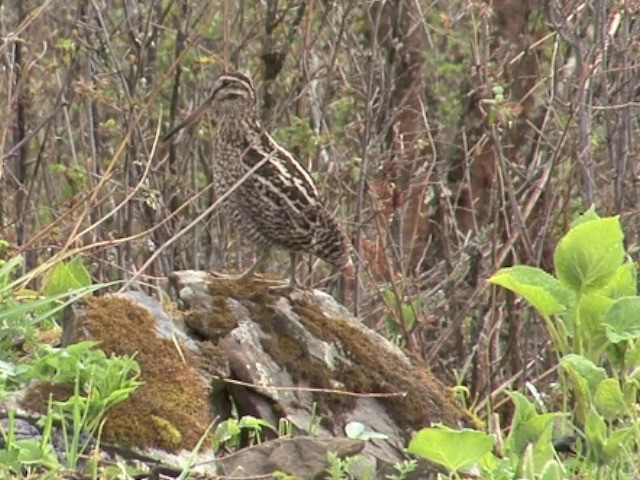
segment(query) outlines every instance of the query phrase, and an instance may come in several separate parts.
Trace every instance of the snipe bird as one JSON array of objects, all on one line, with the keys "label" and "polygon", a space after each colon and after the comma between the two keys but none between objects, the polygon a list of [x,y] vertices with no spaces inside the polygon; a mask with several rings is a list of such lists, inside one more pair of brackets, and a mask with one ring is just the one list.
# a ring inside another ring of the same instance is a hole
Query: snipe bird
[{"label": "snipe bird", "polygon": [[253,275],[266,261],[272,248],[288,251],[291,255],[291,286],[296,285],[295,272],[295,254],[310,253],[345,271],[351,271],[350,243],[345,232],[336,219],[323,205],[313,180],[309,173],[290,152],[278,145],[261,124],[258,113],[255,89],[250,78],[238,71],[221,74],[215,81],[209,98],[164,138],[169,139],[175,132],[196,121],[205,111],[209,111],[216,125],[213,141],[213,164],[214,186],[218,197],[232,190],[222,208],[234,227],[263,251],[257,261],[243,274],[227,278],[244,279]]}]

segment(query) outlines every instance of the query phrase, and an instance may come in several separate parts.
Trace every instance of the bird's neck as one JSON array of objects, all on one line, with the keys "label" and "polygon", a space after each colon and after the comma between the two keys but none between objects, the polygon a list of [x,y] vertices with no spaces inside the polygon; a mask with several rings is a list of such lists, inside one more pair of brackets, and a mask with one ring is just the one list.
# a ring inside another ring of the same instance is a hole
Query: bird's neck
[{"label": "bird's neck", "polygon": [[262,126],[257,115],[253,112],[244,112],[240,113],[236,112],[226,112],[226,113],[215,118],[217,126],[217,132],[220,137],[229,138],[235,138],[252,134],[262,131]]}]

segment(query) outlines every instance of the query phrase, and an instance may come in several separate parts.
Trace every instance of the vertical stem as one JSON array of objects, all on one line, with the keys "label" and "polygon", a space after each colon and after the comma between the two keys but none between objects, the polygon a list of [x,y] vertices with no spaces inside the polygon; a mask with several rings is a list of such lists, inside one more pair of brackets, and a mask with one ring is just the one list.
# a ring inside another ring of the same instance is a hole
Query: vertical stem
[{"label": "vertical stem", "polygon": [[582,292],[578,292],[576,296],[576,302],[573,311],[573,316],[572,320],[573,326],[573,334],[574,338],[573,347],[573,353],[580,355],[584,354],[583,353],[583,344],[581,332],[581,327],[580,312],[579,308]]},{"label": "vertical stem", "polygon": [[[27,79],[23,76],[22,53],[22,43],[16,40],[13,44],[13,69],[14,89],[16,101],[15,107],[16,113],[16,119],[12,131],[12,137],[14,145],[20,143],[26,134],[25,104],[24,91],[25,93],[24,83]],[[27,175],[27,147],[25,144],[16,154],[13,167],[16,184],[16,195],[15,200],[16,208],[15,212],[16,230],[16,241],[17,245],[23,245],[24,239],[26,222],[25,207],[25,198],[26,189],[25,182]],[[18,9],[18,23],[22,23],[25,19],[25,6],[23,0],[18,0],[17,11]]]},{"label": "vertical stem", "polygon": [[228,0],[223,0],[222,5],[222,10],[223,46],[223,66],[226,71],[229,67],[229,61],[230,57],[229,48],[230,43],[229,28],[229,7]]},{"label": "vertical stem", "polygon": [[[356,212],[354,236],[354,252],[356,257],[355,268],[354,291],[354,314],[357,318],[360,313],[361,291],[361,279],[362,255],[361,248],[363,229],[364,200],[367,182],[367,173],[369,162],[369,144],[372,133],[373,122],[373,118],[372,114],[373,108],[372,100],[375,94],[375,69],[372,65],[369,70],[369,77],[367,81],[366,101],[364,120],[364,132],[362,140],[362,148],[361,153],[362,161],[357,189]],[[370,9],[370,11],[375,11],[376,15],[371,29],[372,33],[371,57],[376,59],[378,44],[378,34],[382,11],[382,7],[375,10]]]}]

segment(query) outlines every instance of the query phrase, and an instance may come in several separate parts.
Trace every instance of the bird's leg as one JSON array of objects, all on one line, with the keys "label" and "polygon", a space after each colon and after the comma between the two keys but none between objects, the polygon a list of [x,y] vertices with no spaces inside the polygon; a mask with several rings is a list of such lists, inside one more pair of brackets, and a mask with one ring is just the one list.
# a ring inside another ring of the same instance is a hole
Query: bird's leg
[{"label": "bird's leg", "polygon": [[297,281],[296,278],[296,274],[297,256],[295,252],[290,252],[290,279],[289,286],[292,288],[300,288],[300,286]]},{"label": "bird's leg", "polygon": [[254,273],[263,267],[268,260],[270,256],[270,250],[267,248],[265,248],[253,265],[247,269],[244,273],[240,274],[239,280],[245,280],[252,277]]},{"label": "bird's leg", "polygon": [[237,281],[246,280],[250,278],[255,274],[258,269],[262,268],[270,256],[270,250],[267,248],[265,248],[253,265],[243,272],[243,273],[236,275],[223,274],[215,272],[214,275],[225,280],[235,280]]}]

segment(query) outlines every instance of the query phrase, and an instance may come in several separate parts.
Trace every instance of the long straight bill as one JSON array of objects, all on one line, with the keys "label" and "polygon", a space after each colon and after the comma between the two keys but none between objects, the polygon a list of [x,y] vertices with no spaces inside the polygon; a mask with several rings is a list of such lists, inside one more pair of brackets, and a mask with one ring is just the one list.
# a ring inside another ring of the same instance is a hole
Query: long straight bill
[{"label": "long straight bill", "polygon": [[210,107],[211,99],[210,97],[200,106],[194,111],[190,114],[181,122],[172,129],[164,136],[162,141],[165,142],[171,139],[176,133],[184,128],[193,124],[197,122],[205,111]]}]

